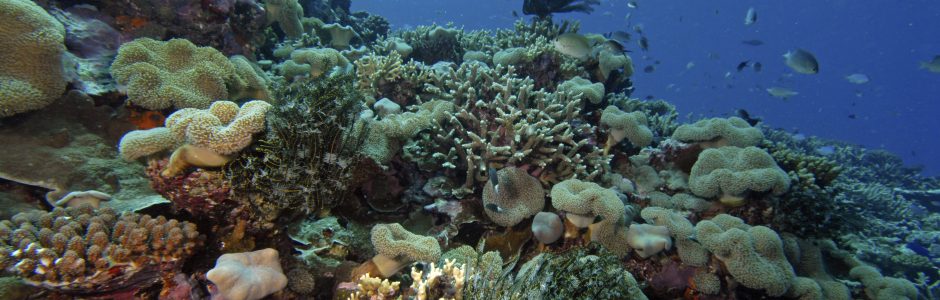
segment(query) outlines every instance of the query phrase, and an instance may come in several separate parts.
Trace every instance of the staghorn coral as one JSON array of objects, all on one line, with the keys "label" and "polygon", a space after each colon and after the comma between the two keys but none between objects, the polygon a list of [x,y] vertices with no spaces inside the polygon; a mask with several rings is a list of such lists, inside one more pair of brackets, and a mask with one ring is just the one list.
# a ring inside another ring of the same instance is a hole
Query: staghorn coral
[{"label": "staghorn coral", "polygon": [[2,0],[0,6],[0,47],[0,83],[0,117],[5,117],[31,110],[39,109],[51,103],[65,91],[66,83],[61,57],[65,51],[65,30],[62,24],[57,21],[42,8],[31,1],[25,0]]},{"label": "staghorn coral", "polygon": [[345,198],[353,167],[362,156],[359,152],[367,131],[353,131],[353,124],[361,108],[361,96],[356,92],[350,75],[334,74],[321,80],[295,83],[289,88],[282,86],[275,88],[275,96],[283,102],[271,110],[268,118],[266,134],[251,148],[235,159],[225,171],[232,181],[233,188],[238,194],[258,196],[266,202],[281,209],[290,207],[299,208],[297,213],[308,213],[335,206]]},{"label": "staghorn coral", "polygon": [[764,150],[754,147],[741,148],[729,146],[715,149],[707,149],[702,152],[689,174],[689,186],[695,195],[708,198],[719,197],[722,203],[731,206],[739,206],[746,203],[745,197],[747,192],[768,192],[778,196],[789,189],[789,177],[776,164],[771,156]]},{"label": "staghorn coral", "polygon": [[486,165],[493,167],[514,166],[527,169],[546,186],[573,177],[587,180],[597,178],[605,172],[610,159],[593,141],[593,127],[581,119],[581,101],[566,93],[551,93],[533,90],[532,80],[512,77],[513,67],[497,67],[492,69],[478,63],[466,63],[455,69],[450,69],[447,74],[435,76],[435,83],[427,91],[436,98],[451,101],[457,108],[456,113],[443,119],[440,125],[420,133],[405,146],[405,155],[428,171],[446,171],[455,173],[464,182],[456,194],[465,196],[486,180]]},{"label": "staghorn coral", "polygon": [[[173,39],[164,42],[146,38],[142,38],[124,44],[120,47],[117,56],[111,66],[111,74],[118,84],[127,85],[128,102],[152,110],[159,110],[173,107],[178,108],[205,108],[218,99],[236,99],[235,96],[259,95],[255,91],[263,89],[259,75],[237,70],[236,65],[217,50],[207,47],[199,47],[184,39]],[[245,61],[238,61],[239,69],[245,69]],[[248,79],[241,77],[251,75]]]},{"label": "staghorn coral", "polygon": [[540,182],[523,170],[513,167],[508,167],[499,170],[496,176],[488,181],[482,192],[482,197],[486,215],[497,224],[508,227],[514,226],[524,219],[536,214],[544,208],[545,200],[545,193]]},{"label": "staghorn coral", "polygon": [[468,271],[466,265],[456,265],[454,260],[445,260],[442,268],[438,268],[433,261],[426,273],[413,267],[411,273],[412,280],[411,291],[417,299],[435,299],[458,300],[463,299],[464,288],[467,272]]},{"label": "staghorn coral", "polygon": [[215,267],[206,273],[206,278],[212,282],[214,286],[210,288],[210,293],[216,298],[231,300],[259,300],[286,287],[288,282],[287,278],[283,273],[279,260],[278,251],[270,248],[260,250],[241,253],[230,253],[221,255],[216,261]]},{"label": "staghorn coral", "polygon": [[88,205],[76,208],[55,208],[52,212],[33,211],[16,215],[10,220],[0,221],[0,250],[4,259],[0,260],[0,267],[21,276],[28,284],[60,292],[74,294],[105,294],[121,290],[143,288],[160,282],[161,276],[177,272],[185,259],[194,253],[203,240],[193,223],[132,213],[117,214],[110,208],[94,209]]}]

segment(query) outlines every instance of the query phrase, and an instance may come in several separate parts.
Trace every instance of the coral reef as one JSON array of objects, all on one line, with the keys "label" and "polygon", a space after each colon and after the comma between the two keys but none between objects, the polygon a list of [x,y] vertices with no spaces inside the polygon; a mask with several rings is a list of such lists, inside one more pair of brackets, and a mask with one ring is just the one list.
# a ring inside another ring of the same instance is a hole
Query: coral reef
[{"label": "coral reef", "polygon": [[744,204],[747,192],[769,192],[775,195],[783,194],[789,187],[789,178],[777,165],[771,156],[765,151],[756,147],[740,148],[731,146],[714,149],[707,149],[700,154],[689,175],[689,186],[695,195],[706,198],[719,197],[722,203],[731,206],[739,206]]},{"label": "coral reef", "polygon": [[50,212],[35,211],[19,214],[8,221],[0,221],[0,250],[4,253],[1,267],[22,276],[28,284],[71,294],[105,294],[129,289],[134,290],[158,283],[164,275],[179,271],[183,261],[193,254],[203,239],[192,223],[132,213],[119,214],[108,208],[96,210],[90,206],[74,208],[57,208]]},{"label": "coral reef", "polygon": [[705,148],[714,147],[731,146],[742,147],[757,146],[763,139],[763,134],[759,129],[752,127],[743,119],[736,117],[725,119],[717,118],[701,120],[695,123],[681,125],[672,133],[672,138],[687,143],[701,143]]},{"label": "coral reef", "polygon": [[502,226],[514,226],[524,219],[534,215],[544,209],[545,199],[545,192],[540,182],[523,170],[513,167],[509,167],[490,172],[497,173],[487,183],[482,192],[482,197],[486,215],[496,223]]}]

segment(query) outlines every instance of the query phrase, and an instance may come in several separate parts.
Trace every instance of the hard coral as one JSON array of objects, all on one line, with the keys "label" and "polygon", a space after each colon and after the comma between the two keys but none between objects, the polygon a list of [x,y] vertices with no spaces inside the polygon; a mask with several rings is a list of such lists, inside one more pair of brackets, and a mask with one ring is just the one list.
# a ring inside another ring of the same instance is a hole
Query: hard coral
[{"label": "hard coral", "polygon": [[0,83],[0,117],[5,117],[31,110],[39,109],[51,103],[64,92],[66,85],[61,57],[65,51],[65,30],[62,24],[57,21],[42,8],[29,0],[1,0],[0,5],[0,42],[0,62]]},{"label": "hard coral", "polygon": [[0,251],[4,259],[0,259],[0,268],[19,274],[29,284],[60,292],[75,294],[105,294],[120,291],[144,288],[159,282],[162,276],[178,271],[183,261],[195,252],[203,240],[192,223],[131,213],[118,214],[109,208],[95,209],[89,206],[74,208],[57,208],[50,212],[33,211],[16,215],[11,220],[0,221]]}]

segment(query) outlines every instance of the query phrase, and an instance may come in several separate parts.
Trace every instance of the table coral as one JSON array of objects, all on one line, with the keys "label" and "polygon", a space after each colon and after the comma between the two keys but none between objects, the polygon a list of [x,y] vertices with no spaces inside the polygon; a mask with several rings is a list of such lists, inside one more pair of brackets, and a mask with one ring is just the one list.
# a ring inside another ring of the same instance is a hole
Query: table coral
[{"label": "table coral", "polygon": [[43,8],[28,0],[2,0],[0,4],[0,42],[0,61],[4,62],[0,66],[0,117],[5,117],[31,110],[39,109],[51,103],[65,91],[66,84],[61,57],[66,50],[64,45],[65,31],[64,26],[47,13]]},{"label": "table coral", "polygon": [[50,212],[35,211],[16,215],[10,220],[0,221],[0,250],[4,259],[0,260],[0,267],[22,276],[29,284],[65,293],[82,294],[104,294],[121,290],[143,288],[159,282],[164,274],[171,274],[179,270],[183,261],[195,252],[203,238],[196,230],[195,224],[175,220],[132,213],[118,214],[109,208],[95,209],[89,206],[74,208],[57,208]]}]

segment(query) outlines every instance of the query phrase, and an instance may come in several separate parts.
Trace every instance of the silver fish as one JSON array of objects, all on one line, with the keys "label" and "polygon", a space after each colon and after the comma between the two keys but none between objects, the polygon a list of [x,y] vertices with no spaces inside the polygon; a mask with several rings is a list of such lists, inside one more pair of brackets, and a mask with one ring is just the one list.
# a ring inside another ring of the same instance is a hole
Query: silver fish
[{"label": "silver fish", "polygon": [[790,97],[798,95],[799,93],[795,91],[786,88],[778,87],[772,87],[767,89],[766,88],[767,93],[774,97],[786,100]]},{"label": "silver fish", "polygon": [[756,23],[757,19],[757,15],[756,10],[752,7],[750,7],[747,12],[746,15],[745,19],[744,24],[748,26],[753,24]]},{"label": "silver fish", "polygon": [[803,49],[795,49],[797,50],[790,51],[783,55],[785,62],[790,68],[799,73],[808,74],[817,74],[819,71],[819,65],[817,60],[813,54]]},{"label": "silver fish", "polygon": [[566,33],[561,35],[560,35],[555,39],[554,44],[556,50],[564,54],[580,59],[586,58],[591,52],[591,48],[588,39],[580,34],[572,33]]},{"label": "silver fish", "polygon": [[867,75],[859,73],[854,73],[856,74],[852,74],[845,76],[845,79],[851,83],[856,84],[863,84],[867,83],[871,80],[870,79]]}]

